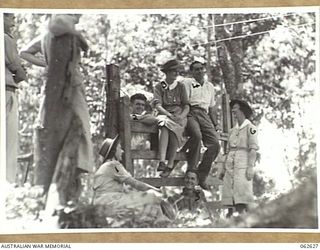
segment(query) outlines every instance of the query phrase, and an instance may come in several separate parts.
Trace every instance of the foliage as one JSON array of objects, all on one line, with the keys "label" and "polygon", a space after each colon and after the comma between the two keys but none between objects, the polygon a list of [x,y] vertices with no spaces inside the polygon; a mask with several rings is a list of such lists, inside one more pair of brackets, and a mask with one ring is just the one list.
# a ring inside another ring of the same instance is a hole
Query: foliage
[{"label": "foliage", "polygon": [[223,227],[250,228],[309,228],[307,229],[318,228],[317,203],[317,182],[315,177],[311,178],[306,180],[297,188],[288,194],[283,194],[273,201],[266,203],[262,203],[256,208],[244,216],[234,218],[220,225]]},{"label": "foliage", "polygon": [[6,215],[7,219],[12,220],[19,220],[23,219],[34,220],[39,220],[40,216],[40,212],[44,209],[45,200],[39,195],[43,190],[38,187],[32,187],[28,184],[23,185],[25,186],[20,187],[16,187],[10,186],[8,189],[8,194],[6,198]]}]

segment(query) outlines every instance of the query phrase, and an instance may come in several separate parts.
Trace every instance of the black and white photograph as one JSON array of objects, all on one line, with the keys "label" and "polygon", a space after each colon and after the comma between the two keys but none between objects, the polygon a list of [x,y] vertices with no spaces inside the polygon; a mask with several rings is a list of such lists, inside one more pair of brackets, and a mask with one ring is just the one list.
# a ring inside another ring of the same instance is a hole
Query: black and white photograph
[{"label": "black and white photograph", "polygon": [[278,7],[274,8],[212,9],[102,10],[0,9],[1,35],[1,110],[1,169],[0,181],[3,198],[1,205],[1,233],[32,233],[106,231],[112,230],[154,232],[197,230],[208,232],[274,231],[319,232],[317,173],[319,108],[319,7]]}]

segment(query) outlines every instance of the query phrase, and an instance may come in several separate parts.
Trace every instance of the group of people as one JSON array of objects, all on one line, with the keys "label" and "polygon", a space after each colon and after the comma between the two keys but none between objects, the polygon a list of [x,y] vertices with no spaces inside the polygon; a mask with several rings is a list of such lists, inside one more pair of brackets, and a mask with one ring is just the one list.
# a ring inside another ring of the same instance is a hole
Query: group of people
[{"label": "group of people", "polygon": [[[212,163],[216,158],[220,150],[219,135],[217,131],[219,128],[216,117],[215,108],[215,91],[213,85],[205,79],[204,64],[198,61],[193,62],[190,66],[191,77],[179,80],[177,78],[182,66],[178,61],[173,59],[162,65],[161,70],[165,75],[164,80],[154,85],[154,95],[150,105],[157,110],[158,116],[151,118],[151,114],[137,115],[133,115],[134,119],[138,119],[142,122],[157,122],[159,129],[159,164],[156,170],[161,172],[160,177],[168,177],[174,168],[177,150],[183,146],[186,140],[186,134],[189,138],[184,149],[188,151],[188,169],[197,171],[199,176],[199,185],[204,189],[209,189],[206,180],[211,168]],[[138,103],[146,103],[146,99],[139,94],[135,94],[131,102],[134,109]],[[199,164],[202,144],[207,148],[203,156],[201,163]]]},{"label": "group of people", "polygon": [[[187,209],[191,211],[202,206],[206,200],[203,191],[196,188],[197,184],[204,190],[209,189],[206,179],[213,163],[220,151],[219,138],[219,126],[216,119],[215,108],[215,92],[212,84],[204,78],[204,64],[198,61],[193,62],[190,66],[191,78],[176,80],[181,66],[177,60],[170,60],[161,67],[161,71],[165,74],[165,79],[154,86],[154,94],[151,105],[158,111],[156,117],[143,109],[147,104],[147,99],[142,93],[136,94],[131,97],[132,113],[132,119],[151,124],[157,123],[159,128],[159,163],[157,170],[161,172],[160,177],[168,177],[176,164],[175,158],[178,147],[182,147],[187,150],[188,169],[185,178],[185,187],[182,193],[168,199],[170,203],[175,205],[178,210]],[[222,202],[228,209],[227,217],[231,216],[234,211],[241,213],[248,210],[248,205],[253,202],[253,187],[252,183],[254,167],[258,148],[257,137],[257,129],[249,120],[253,112],[247,102],[235,99],[230,102],[230,106],[237,123],[230,133],[227,153],[223,167],[220,172],[219,177],[224,183],[222,191]],[[200,152],[203,144],[206,148],[200,163]],[[183,147],[185,134],[190,138]]]},{"label": "group of people", "polygon": [[[205,196],[202,190],[195,189],[198,185],[204,190],[208,190],[209,186],[206,181],[213,163],[220,151],[219,136],[219,125],[217,121],[215,110],[216,98],[214,87],[205,77],[205,65],[199,61],[194,61],[189,66],[191,77],[177,80],[182,65],[174,59],[163,64],[160,70],[164,73],[165,77],[162,81],[154,85],[154,95],[150,106],[157,111],[157,117],[145,111],[147,100],[143,95],[137,94],[131,97],[132,108],[136,110],[132,114],[132,119],[140,120],[150,124],[157,122],[159,129],[159,163],[157,167],[161,177],[168,177],[176,165],[175,161],[177,150],[183,146],[187,134],[188,140],[183,148],[187,151],[187,157],[188,169],[185,176],[185,187],[181,195],[163,200],[159,189],[137,180],[130,175],[120,162],[122,151],[119,141],[119,137],[105,139],[99,152],[103,159],[103,163],[97,170],[94,176],[94,196],[93,203],[98,204],[107,204],[116,211],[125,207],[139,208],[139,212],[152,211],[155,216],[164,215],[171,218],[166,208],[171,204],[180,210],[185,209],[193,210],[205,202]],[[77,177],[79,173],[92,171],[92,146],[90,138],[88,106],[85,102],[84,89],[78,67],[80,51],[88,50],[88,45],[82,35],[75,28],[75,24],[79,22],[80,15],[56,15],[50,19],[48,33],[43,38],[36,41],[21,52],[22,58],[38,66],[47,67],[50,61],[50,42],[53,37],[58,37],[68,33],[76,37],[74,47],[77,55],[74,61],[74,70],[68,73],[73,76],[73,91],[70,96],[72,108],[76,122],[71,122],[70,131],[74,128],[78,131],[79,139],[76,143],[72,143],[76,160],[74,165],[73,178]],[[253,201],[252,180],[257,148],[257,128],[248,120],[253,112],[248,103],[242,100],[232,100],[230,106],[238,124],[230,132],[227,156],[219,177],[224,183],[223,188],[222,203],[229,208],[228,217],[232,214],[234,208],[241,213],[247,210],[247,205]],[[5,26],[6,93],[7,143],[7,180],[13,182],[15,166],[8,161],[16,161],[17,141],[17,128],[12,125],[17,123],[17,110],[16,92],[18,82],[26,79],[26,74],[20,63],[17,50],[10,32],[14,19],[13,14],[4,14]],[[40,106],[39,127],[39,132],[46,130],[48,125],[45,121],[46,113]],[[66,161],[63,157],[69,153],[67,146],[61,148],[57,155],[56,164]],[[42,166],[41,161],[36,169],[40,178],[43,172],[50,171]],[[48,179],[38,178],[38,184],[48,186]],[[203,145],[206,149],[201,160],[201,150]],[[138,191],[127,189],[128,185]],[[44,55],[39,58],[38,53]]]}]

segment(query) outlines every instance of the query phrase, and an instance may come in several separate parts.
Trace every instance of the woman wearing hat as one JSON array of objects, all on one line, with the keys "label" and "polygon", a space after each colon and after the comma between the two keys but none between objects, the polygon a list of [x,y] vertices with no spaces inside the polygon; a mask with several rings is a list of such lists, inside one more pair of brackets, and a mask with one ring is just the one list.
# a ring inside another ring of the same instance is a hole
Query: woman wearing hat
[{"label": "woman wearing hat", "polygon": [[[149,190],[153,190],[160,194],[158,189],[143,182],[139,181],[132,177],[130,173],[125,169],[123,165],[119,162],[122,156],[123,151],[120,146],[119,141],[119,136],[117,136],[113,139],[109,138],[105,139],[99,152],[99,153],[103,158],[103,164],[98,169],[94,175],[94,182],[93,186],[94,194],[93,203],[107,205],[109,210],[112,214],[116,214],[120,211],[129,210],[133,210],[140,215],[151,216],[150,211],[155,218],[159,218],[163,215],[160,206],[161,199],[153,192]],[[129,190],[125,189],[124,183],[135,189]]]},{"label": "woman wearing hat", "polygon": [[[159,165],[156,171],[163,171],[160,175],[161,177],[165,177],[169,176],[174,166],[174,161],[178,147],[182,146],[183,138],[183,134],[187,121],[187,115],[189,111],[189,103],[187,93],[184,84],[176,80],[178,75],[178,70],[181,66],[177,60],[170,60],[162,66],[161,70],[165,75],[165,79],[156,85],[154,89],[154,98],[153,103],[159,114],[157,118],[160,131],[159,148]],[[167,165],[165,162],[166,158],[168,158]]]},{"label": "woman wearing hat", "polygon": [[253,169],[256,159],[256,153],[258,149],[257,134],[257,128],[253,125],[249,119],[253,112],[247,102],[240,100],[231,100],[230,105],[233,114],[237,121],[237,124],[231,129],[228,142],[228,149],[224,165],[219,177],[219,179],[223,180],[222,199],[222,204],[228,208],[228,212],[227,217],[230,217],[233,213],[233,207],[239,214],[247,211],[249,204],[253,202],[253,185],[252,181],[253,177]]}]

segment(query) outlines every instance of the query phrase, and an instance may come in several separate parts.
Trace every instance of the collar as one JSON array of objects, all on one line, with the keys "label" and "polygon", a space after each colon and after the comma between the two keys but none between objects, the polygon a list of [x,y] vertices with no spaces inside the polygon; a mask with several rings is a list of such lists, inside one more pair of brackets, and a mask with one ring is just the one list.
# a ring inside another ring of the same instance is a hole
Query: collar
[{"label": "collar", "polygon": [[204,80],[204,83],[202,85],[197,81],[193,78],[192,79],[192,88],[197,88],[205,86],[208,82],[207,80]]},{"label": "collar", "polygon": [[243,123],[242,123],[240,127],[237,122],[236,127],[236,128],[240,130],[244,128],[245,127],[250,124],[250,121],[247,119],[245,119]]},{"label": "collar", "polygon": [[172,90],[177,86],[178,82],[179,81],[175,81],[170,85],[166,82],[163,80],[161,83],[162,88],[168,90]]}]

